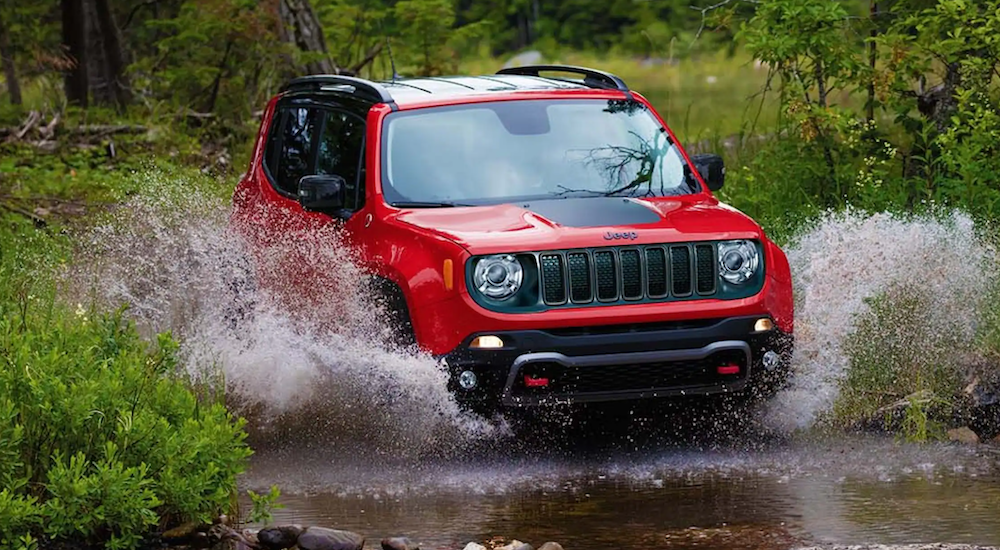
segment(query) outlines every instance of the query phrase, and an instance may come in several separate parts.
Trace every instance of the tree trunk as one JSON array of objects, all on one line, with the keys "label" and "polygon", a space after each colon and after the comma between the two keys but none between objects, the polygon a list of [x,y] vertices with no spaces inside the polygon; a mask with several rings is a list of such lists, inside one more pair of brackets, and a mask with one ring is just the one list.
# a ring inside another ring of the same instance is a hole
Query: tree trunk
[{"label": "tree trunk", "polygon": [[310,56],[305,68],[309,74],[339,74],[339,67],[330,59],[322,29],[316,17],[309,0],[279,0],[279,15],[282,27],[282,39],[289,43],[295,44],[301,51],[311,54],[319,54]]},{"label": "tree trunk", "polygon": [[88,57],[88,87],[93,103],[99,105],[114,105],[114,98],[112,87],[108,77],[106,53],[104,42],[98,20],[95,0],[82,0],[84,12],[86,45]]},{"label": "tree trunk", "polygon": [[83,0],[61,0],[62,16],[62,41],[73,64],[71,69],[66,72],[64,80],[66,99],[71,104],[86,107],[88,103],[88,82],[86,32],[86,18],[84,9]]},{"label": "tree trunk", "polygon": [[123,53],[121,35],[107,0],[93,0],[96,14],[96,21],[102,41],[105,66],[104,74],[109,88],[109,95],[120,108],[124,108],[131,100],[131,96],[124,72],[126,64],[125,57]]},{"label": "tree trunk", "polygon": [[0,58],[2,58],[2,62],[4,74],[8,91],[10,95],[10,103],[14,105],[20,105],[22,102],[21,92],[17,76],[13,53],[10,43],[8,32],[2,20],[0,20]]},{"label": "tree trunk", "polygon": [[215,108],[221,84],[221,82],[227,71],[228,60],[234,43],[232,40],[229,40],[226,45],[224,53],[218,67],[216,76],[213,82],[212,88],[208,102],[206,112],[213,113]]}]

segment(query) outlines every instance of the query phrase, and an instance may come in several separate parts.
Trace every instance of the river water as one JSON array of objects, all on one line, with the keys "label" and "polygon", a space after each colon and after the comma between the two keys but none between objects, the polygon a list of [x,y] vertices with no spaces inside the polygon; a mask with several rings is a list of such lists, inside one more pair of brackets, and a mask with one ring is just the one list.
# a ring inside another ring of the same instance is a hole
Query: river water
[{"label": "river water", "polygon": [[774,440],[751,445],[731,442],[710,448],[687,444],[625,451],[564,448],[535,452],[501,452],[458,459],[386,462],[351,461],[349,449],[268,452],[258,455],[243,483],[260,489],[277,482],[284,491],[274,522],[334,526],[366,534],[373,549],[381,537],[405,534],[427,548],[460,549],[469,541],[516,538],[538,545],[552,539],[571,549],[618,548],[622,549],[679,548],[787,549],[811,543],[897,543],[938,542],[1000,545],[1000,448],[943,444],[907,445],[885,438],[841,436]]},{"label": "river water", "polygon": [[796,346],[792,386],[744,417],[702,402],[632,425],[618,421],[582,423],[570,415],[513,434],[505,423],[463,415],[446,391],[443,369],[429,356],[387,349],[377,308],[343,284],[360,279],[348,253],[337,248],[335,235],[276,236],[272,256],[260,258],[259,270],[281,270],[277,257],[289,252],[325,276],[312,282],[312,295],[331,299],[288,304],[257,290],[235,309],[246,314],[233,324],[234,288],[243,289],[245,247],[227,228],[227,206],[181,182],[152,173],[142,175],[146,191],[80,238],[80,259],[67,272],[69,295],[95,297],[110,308],[128,302],[130,316],[148,333],[169,330],[181,340],[183,360],[190,374],[224,382],[226,398],[246,418],[256,452],[242,486],[256,491],[277,483],[283,492],[274,520],[357,530],[372,539],[404,533],[428,548],[462,548],[466,542],[515,537],[536,544],[555,539],[567,548],[789,548],[808,543],[933,542],[1000,544],[1000,455],[992,445],[903,444],[889,437],[847,435],[824,425],[851,364],[843,346],[872,297],[894,286],[916,288],[929,297],[917,314],[925,332],[897,335],[903,343],[936,360],[950,360],[950,350],[925,335],[947,333],[949,345],[966,345],[974,341],[983,298],[992,284],[996,253],[961,213],[915,219],[848,213],[821,218],[787,248],[796,288]]}]

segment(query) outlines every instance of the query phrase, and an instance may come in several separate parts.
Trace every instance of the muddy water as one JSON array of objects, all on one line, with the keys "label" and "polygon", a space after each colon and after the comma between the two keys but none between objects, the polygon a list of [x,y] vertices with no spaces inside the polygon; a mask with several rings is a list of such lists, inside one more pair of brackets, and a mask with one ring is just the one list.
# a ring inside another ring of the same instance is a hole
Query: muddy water
[{"label": "muddy water", "polygon": [[373,541],[403,532],[427,548],[459,549],[468,541],[487,541],[495,537],[514,537],[537,545],[552,539],[571,549],[695,548],[786,549],[809,543],[895,543],[940,542],[1000,545],[1000,448],[901,444],[890,439],[842,437],[827,439],[774,440],[750,446],[735,441],[713,449],[687,445],[615,452],[581,449],[528,453],[499,453],[439,461],[373,463],[351,461],[345,449],[264,454],[256,457],[245,483],[250,486],[280,483],[285,492],[274,521],[333,526],[361,532]]},{"label": "muddy water", "polygon": [[[661,421],[682,428],[640,437],[629,430],[610,436],[573,427],[571,436],[545,437],[567,431],[560,423],[513,438],[505,425],[463,415],[445,389],[445,373],[431,357],[388,349],[377,306],[354,291],[361,275],[334,235],[274,235],[274,249],[257,257],[256,271],[246,269],[246,244],[227,229],[227,206],[185,183],[150,172],[141,176],[146,191],[80,239],[80,258],[67,273],[68,300],[86,296],[111,309],[128,302],[133,319],[149,334],[169,329],[181,342],[181,360],[190,375],[219,384],[236,412],[247,417],[257,452],[243,486],[257,490],[278,483],[284,495],[275,521],[333,526],[360,531],[373,540],[402,532],[422,542],[424,548],[461,548],[466,541],[515,536],[537,545],[551,538],[573,548],[789,548],[801,543],[922,542],[937,541],[1000,544],[1000,456],[990,446],[900,445],[890,439],[808,435],[830,410],[851,363],[842,348],[869,299],[895,285],[915,286],[931,297],[921,315],[933,331],[947,331],[965,349],[973,343],[983,297],[992,284],[996,251],[977,236],[971,219],[959,213],[936,218],[901,219],[888,215],[839,214],[820,219],[787,249],[796,288],[796,346],[792,387],[774,398],[753,424],[732,429],[725,416]],[[252,272],[279,278],[288,254],[323,276],[310,282],[311,295],[331,299],[283,300],[254,284]],[[911,335],[909,345],[938,361],[955,352]]]}]

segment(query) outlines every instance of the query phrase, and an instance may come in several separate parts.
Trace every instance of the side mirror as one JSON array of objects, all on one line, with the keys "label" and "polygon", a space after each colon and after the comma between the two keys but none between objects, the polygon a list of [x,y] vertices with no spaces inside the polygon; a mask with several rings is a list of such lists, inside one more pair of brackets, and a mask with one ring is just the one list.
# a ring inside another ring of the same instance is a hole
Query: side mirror
[{"label": "side mirror", "polygon": [[344,178],[336,175],[305,175],[298,182],[298,200],[304,210],[329,213],[343,208],[343,192],[346,185]]},{"label": "side mirror", "polygon": [[691,160],[701,175],[708,187],[712,192],[717,191],[723,187],[725,178],[725,170],[724,161],[721,156],[714,154],[700,154],[691,156]]}]

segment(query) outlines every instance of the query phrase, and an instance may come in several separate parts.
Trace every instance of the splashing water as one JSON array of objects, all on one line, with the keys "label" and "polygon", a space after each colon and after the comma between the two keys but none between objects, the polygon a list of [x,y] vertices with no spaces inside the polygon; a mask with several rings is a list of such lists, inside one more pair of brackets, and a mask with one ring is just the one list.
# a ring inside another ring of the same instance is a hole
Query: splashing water
[{"label": "splashing water", "polygon": [[[462,413],[446,389],[446,373],[430,356],[393,349],[388,343],[393,331],[382,322],[381,310],[353,283],[363,277],[335,233],[320,230],[309,238],[292,234],[255,259],[256,270],[249,269],[246,243],[228,228],[228,205],[188,182],[156,173],[142,174],[144,193],[120,206],[106,222],[88,230],[81,242],[78,259],[67,279],[68,293],[78,296],[88,293],[103,307],[129,303],[129,313],[146,333],[169,330],[182,342],[182,360],[193,376],[224,375],[227,398],[250,420],[251,432],[306,446],[364,442],[353,447],[383,455],[439,453],[497,437],[506,428]],[[786,432],[808,427],[833,404],[849,363],[842,347],[869,299],[895,284],[916,285],[930,292],[933,321],[972,340],[976,326],[978,305],[990,283],[985,267],[994,251],[974,234],[974,222],[964,214],[906,219],[883,213],[870,216],[849,212],[824,216],[787,248],[796,290],[796,343],[793,384],[769,402],[764,417],[771,428]],[[308,296],[255,289],[251,272],[279,278],[290,253],[312,273]]]},{"label": "splashing water", "polygon": [[[169,330],[180,340],[183,365],[196,377],[224,376],[228,401],[250,420],[251,436],[260,435],[261,445],[278,434],[280,441],[305,446],[349,443],[356,449],[381,455],[440,453],[493,436],[499,427],[462,413],[446,389],[446,373],[431,357],[387,346],[391,331],[382,321],[381,309],[360,291],[361,274],[333,231],[319,230],[309,240],[297,235],[281,240],[256,259],[256,269],[249,268],[246,242],[228,226],[228,205],[187,183],[154,173],[143,175],[145,192],[120,206],[106,222],[87,231],[66,284],[77,295],[88,291],[102,307],[129,303],[129,314],[145,333]],[[254,286],[256,274],[281,275],[283,255],[291,255],[312,274],[306,297],[294,292],[272,292]]]},{"label": "splashing water", "polygon": [[849,211],[824,216],[786,249],[792,272],[796,295],[796,339],[792,384],[772,400],[766,413],[766,421],[775,428],[786,432],[811,426],[820,414],[830,409],[838,395],[839,385],[847,373],[850,361],[843,348],[845,340],[854,330],[856,319],[868,310],[867,299],[900,285],[920,290],[928,299],[927,310],[920,313],[925,322],[952,333],[958,341],[971,343],[974,339],[983,301],[991,285],[991,264],[996,252],[975,234],[974,221],[964,213],[952,212],[945,216],[905,218],[885,213],[869,215]]}]

